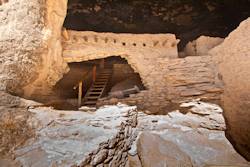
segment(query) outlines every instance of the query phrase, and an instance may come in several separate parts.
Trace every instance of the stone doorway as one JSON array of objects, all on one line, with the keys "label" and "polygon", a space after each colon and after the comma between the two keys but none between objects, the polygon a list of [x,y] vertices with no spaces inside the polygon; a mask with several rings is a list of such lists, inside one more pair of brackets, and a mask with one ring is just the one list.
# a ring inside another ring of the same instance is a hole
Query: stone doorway
[{"label": "stone doorway", "polygon": [[[118,98],[122,99],[127,97],[131,94],[139,93],[140,91],[145,89],[141,79],[140,75],[133,70],[133,69],[128,63],[126,59],[119,56],[113,56],[102,59],[98,59],[87,61],[70,63],[68,64],[70,69],[69,72],[64,75],[62,79],[58,81],[54,87],[54,91],[59,98],[67,102],[69,107],[57,108],[60,109],[75,109],[79,107],[79,90],[81,93],[81,103],[80,105],[95,106],[98,100],[102,98],[108,99],[113,98]],[[110,76],[102,78],[103,72],[108,69],[111,70]],[[92,88],[94,93],[99,95],[89,95]],[[106,84],[102,87],[101,85],[103,81]],[[79,88],[79,83],[81,83],[81,88]],[[99,91],[103,91],[98,94]],[[92,104],[94,100],[94,105]],[[103,80],[106,79],[106,81]]]}]

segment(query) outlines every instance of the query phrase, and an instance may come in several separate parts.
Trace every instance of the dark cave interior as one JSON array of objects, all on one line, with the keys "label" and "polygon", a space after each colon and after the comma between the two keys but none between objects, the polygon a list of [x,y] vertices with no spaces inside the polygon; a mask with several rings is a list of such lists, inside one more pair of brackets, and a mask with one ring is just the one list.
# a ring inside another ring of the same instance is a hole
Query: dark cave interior
[{"label": "dark cave interior", "polygon": [[172,33],[176,34],[177,38],[181,39],[179,46],[181,50],[187,42],[193,40],[202,35],[210,36],[225,37],[238,26],[240,22],[250,16],[250,0],[189,0],[156,0],[152,1],[136,0],[130,0],[126,1],[118,0],[70,0],[68,6],[68,13],[64,25],[65,28],[73,30],[122,33]]}]

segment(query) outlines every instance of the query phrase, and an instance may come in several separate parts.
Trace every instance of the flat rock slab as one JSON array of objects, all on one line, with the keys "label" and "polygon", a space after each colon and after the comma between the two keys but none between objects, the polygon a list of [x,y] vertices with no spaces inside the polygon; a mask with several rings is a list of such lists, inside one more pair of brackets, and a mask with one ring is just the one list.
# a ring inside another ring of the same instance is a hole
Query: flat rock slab
[{"label": "flat rock slab", "polygon": [[30,109],[29,111],[33,113],[34,117],[29,121],[36,129],[36,137],[31,139],[21,148],[15,151],[16,160],[20,161],[23,166],[47,167],[52,165],[61,166],[69,166],[80,163],[86,155],[95,150],[98,149],[100,143],[107,141],[116,135],[122,122],[127,121],[127,112],[136,107],[131,107],[123,105],[119,105],[115,106],[112,106],[100,108],[95,112],[65,111],[60,111],[49,108],[40,108]]},{"label": "flat rock slab", "polygon": [[[137,126],[139,133],[137,140],[130,151],[130,156],[138,156],[141,161],[141,165],[146,167],[185,166],[191,166],[195,167],[208,166],[249,166],[250,164],[240,155],[235,151],[231,144],[227,139],[224,131],[226,127],[221,108],[217,105],[196,101],[182,104],[181,107],[190,107],[189,112],[185,114],[175,111],[172,112],[167,115],[147,115],[143,113],[138,114],[138,126]],[[129,165],[135,162],[128,162]]]}]

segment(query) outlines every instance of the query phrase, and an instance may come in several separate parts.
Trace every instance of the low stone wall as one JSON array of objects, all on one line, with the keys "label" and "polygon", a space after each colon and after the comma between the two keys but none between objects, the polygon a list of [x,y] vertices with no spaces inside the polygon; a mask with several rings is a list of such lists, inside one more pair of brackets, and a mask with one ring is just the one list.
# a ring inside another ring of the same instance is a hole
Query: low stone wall
[{"label": "low stone wall", "polygon": [[84,157],[84,159],[82,163],[81,163],[79,167],[94,166],[106,167],[107,166],[112,167],[125,166],[126,163],[128,158],[128,152],[131,148],[131,146],[136,138],[137,136],[134,128],[136,128],[137,124],[137,109],[128,111],[127,119],[126,122],[122,122],[119,131],[115,137],[107,141],[100,144],[98,149],[90,153],[88,156]]}]

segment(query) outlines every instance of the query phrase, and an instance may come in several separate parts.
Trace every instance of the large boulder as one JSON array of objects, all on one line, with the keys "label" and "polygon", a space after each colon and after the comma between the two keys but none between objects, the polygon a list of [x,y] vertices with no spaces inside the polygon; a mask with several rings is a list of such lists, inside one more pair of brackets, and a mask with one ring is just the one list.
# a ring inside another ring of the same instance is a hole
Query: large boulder
[{"label": "large boulder", "polygon": [[52,86],[62,77],[63,73],[67,71],[67,66],[62,57],[61,34],[61,30],[67,10],[67,0],[48,0],[44,1],[36,0],[12,0],[0,6],[0,90],[11,92],[23,96],[29,97],[36,92],[41,95],[47,93]]},{"label": "large boulder", "polygon": [[171,112],[166,115],[148,115],[139,113],[137,118],[138,120],[137,129],[143,133],[137,138],[137,145],[134,144],[129,154],[136,159],[135,155],[137,154],[143,166],[174,166],[178,166],[179,163],[184,166],[183,161],[188,166],[190,165],[184,157],[189,157],[193,167],[210,166],[249,166],[249,163],[240,155],[235,151],[231,144],[227,139],[224,132],[225,124],[222,114],[221,108],[217,105],[206,103],[199,101],[192,101],[187,103],[183,103],[181,106],[186,108],[186,110],[182,110],[183,113],[177,111]]},{"label": "large boulder", "polygon": [[225,111],[224,115],[226,119],[227,127],[227,134],[238,150],[249,160],[250,160],[250,107],[250,69],[249,71],[250,63],[250,35],[249,37],[250,29],[250,17],[248,19],[242,22],[239,27],[228,36],[223,43],[209,52],[211,54],[218,66],[218,72],[220,76],[224,83],[224,92],[222,98],[223,107]]},{"label": "large boulder", "polygon": [[178,146],[171,142],[163,139],[158,135],[152,133],[144,132],[140,135],[140,136],[137,142],[137,150],[143,167],[163,167],[167,166],[172,167],[179,166],[192,167],[192,164],[190,159],[188,155],[181,151]]}]

